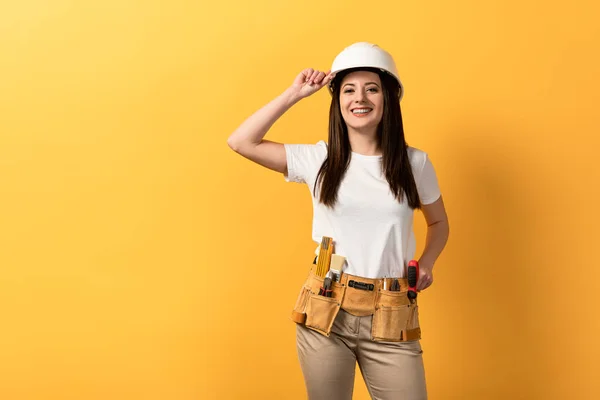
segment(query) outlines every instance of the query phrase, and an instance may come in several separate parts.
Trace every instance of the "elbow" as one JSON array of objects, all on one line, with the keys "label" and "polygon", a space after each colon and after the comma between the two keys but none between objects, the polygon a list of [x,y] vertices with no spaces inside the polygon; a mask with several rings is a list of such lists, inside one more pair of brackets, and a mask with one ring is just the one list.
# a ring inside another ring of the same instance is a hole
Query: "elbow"
[{"label": "elbow", "polygon": [[238,151],[238,146],[236,142],[232,139],[232,136],[230,136],[227,141],[227,145],[230,146],[228,147],[237,153]]},{"label": "elbow", "polygon": [[443,224],[444,228],[443,235],[444,233],[445,242],[447,242],[449,238],[450,232],[449,224],[447,219],[446,219]]},{"label": "elbow", "polygon": [[446,237],[447,236],[449,235],[449,223],[447,219],[445,219],[441,221],[440,222],[441,227],[442,225],[442,229]]}]

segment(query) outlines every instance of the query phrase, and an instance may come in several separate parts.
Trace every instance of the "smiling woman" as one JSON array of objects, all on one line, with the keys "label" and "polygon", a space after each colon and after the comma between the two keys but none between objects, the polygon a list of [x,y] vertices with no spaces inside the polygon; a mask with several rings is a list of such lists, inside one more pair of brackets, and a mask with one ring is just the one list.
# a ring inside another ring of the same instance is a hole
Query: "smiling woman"
[{"label": "smiling woman", "polygon": [[[369,145],[369,138],[376,139],[376,132],[382,117],[384,105],[384,100],[381,88],[381,81],[377,73],[366,70],[357,70],[346,75],[341,82],[341,87],[340,104],[342,115],[348,129],[348,133],[351,146],[354,151],[363,154],[372,153],[374,150],[379,153],[380,149],[368,149]],[[373,140],[372,143],[378,145],[377,141]]]},{"label": "smiling woman", "polygon": [[[414,258],[416,246],[412,228],[414,210],[421,209],[429,226],[425,249],[419,260],[417,291],[431,286],[433,265],[444,247],[448,236],[448,223],[435,170],[426,152],[408,145],[405,140],[400,105],[404,90],[391,55],[378,46],[362,42],[348,47],[337,56],[329,72],[309,69],[302,71],[286,91],[247,119],[228,139],[229,146],[243,156],[259,164],[282,173],[286,181],[307,184],[313,200],[313,240],[319,244],[317,268],[311,266],[308,279],[302,286],[291,317],[296,322],[298,355],[310,398],[352,399],[355,366],[358,362],[372,398],[427,399],[427,394],[420,336],[417,299],[408,295],[407,265]],[[273,123],[298,101],[315,93],[327,84],[331,93],[328,143],[322,140],[315,144],[282,144],[262,139]]]}]

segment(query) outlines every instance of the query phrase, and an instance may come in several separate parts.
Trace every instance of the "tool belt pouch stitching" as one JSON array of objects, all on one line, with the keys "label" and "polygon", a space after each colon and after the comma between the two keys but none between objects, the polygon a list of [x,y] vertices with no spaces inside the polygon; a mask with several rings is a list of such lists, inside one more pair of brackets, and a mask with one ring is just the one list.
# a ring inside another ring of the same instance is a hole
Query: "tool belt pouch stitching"
[{"label": "tool belt pouch stitching", "polygon": [[304,285],[303,285],[297,298],[296,303],[293,309],[291,317],[292,321],[300,324],[304,324],[306,319],[306,308],[310,294],[310,288]]},{"label": "tool belt pouch stitching", "polygon": [[340,308],[340,303],[338,299],[311,293],[308,302],[306,310],[306,319],[305,326],[328,337],[330,336],[331,328],[338,313]]},{"label": "tool belt pouch stitching", "polygon": [[416,302],[411,304],[407,296],[407,291],[393,292],[381,290],[378,294],[376,307],[372,322],[372,341],[385,341],[398,342],[402,341],[415,340],[420,338],[420,330],[418,327],[418,317],[413,311],[416,306]]},{"label": "tool belt pouch stitching", "polygon": [[296,301],[295,305],[291,314],[291,320],[296,323],[301,324],[305,324],[306,318],[306,309],[311,292],[314,293],[318,293],[319,287],[323,285],[324,279],[316,276],[312,270],[310,270],[309,274],[301,289]]},{"label": "tool belt pouch stitching", "polygon": [[416,340],[421,338],[421,333],[419,319],[418,310],[419,306],[417,301],[410,305],[411,311],[408,322],[406,334],[405,336],[408,341],[412,340]]},{"label": "tool belt pouch stitching", "polygon": [[319,288],[323,286],[324,278],[317,276],[311,271],[307,279],[302,287],[293,310],[291,319],[295,322],[301,324],[326,336],[330,335],[332,325],[338,313],[346,288],[345,286],[337,282],[332,282],[332,297],[326,297],[318,294]]},{"label": "tool belt pouch stitching", "polygon": [[346,295],[342,304],[342,308],[349,313],[355,316],[368,316],[373,314],[375,310],[377,293],[370,290],[358,289],[355,287],[348,286]]}]

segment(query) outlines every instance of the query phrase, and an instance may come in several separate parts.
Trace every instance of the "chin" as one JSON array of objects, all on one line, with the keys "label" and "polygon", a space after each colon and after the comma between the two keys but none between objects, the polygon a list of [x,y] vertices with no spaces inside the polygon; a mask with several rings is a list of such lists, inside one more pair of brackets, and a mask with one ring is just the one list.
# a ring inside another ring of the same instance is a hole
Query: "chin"
[{"label": "chin", "polygon": [[378,123],[371,121],[364,121],[364,123],[347,125],[355,129],[361,129],[377,127],[378,125]]}]

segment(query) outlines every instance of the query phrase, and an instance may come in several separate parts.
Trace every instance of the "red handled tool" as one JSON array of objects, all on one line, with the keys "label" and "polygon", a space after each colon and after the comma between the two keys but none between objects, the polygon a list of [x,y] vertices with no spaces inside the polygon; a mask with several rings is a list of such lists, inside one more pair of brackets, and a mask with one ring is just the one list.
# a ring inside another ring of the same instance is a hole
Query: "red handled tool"
[{"label": "red handled tool", "polygon": [[419,265],[417,260],[411,260],[408,264],[408,268],[407,277],[409,287],[408,290],[407,295],[410,300],[416,299],[417,295],[417,283],[419,275]]},{"label": "red handled tool", "polygon": [[327,277],[324,280],[323,288],[322,286],[319,291],[319,295],[322,295],[326,297],[332,297],[332,290],[331,288],[332,282],[331,278]]}]

